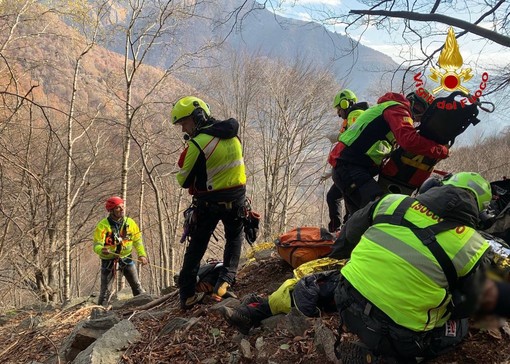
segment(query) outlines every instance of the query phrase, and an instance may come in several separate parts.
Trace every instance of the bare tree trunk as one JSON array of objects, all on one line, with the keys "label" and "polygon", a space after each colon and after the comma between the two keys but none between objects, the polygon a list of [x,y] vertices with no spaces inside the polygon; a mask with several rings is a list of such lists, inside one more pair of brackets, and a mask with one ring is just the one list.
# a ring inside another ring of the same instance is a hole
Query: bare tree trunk
[{"label": "bare tree trunk", "polygon": [[[138,213],[140,217],[139,226],[140,230],[142,233],[142,241],[144,241],[145,231],[144,226],[144,222],[142,218],[143,215],[144,217],[144,212],[143,208],[144,204],[145,184],[144,177],[144,169],[143,164],[140,169],[140,187],[139,198]],[[143,274],[141,267],[142,267],[140,263],[137,264],[137,269],[140,281],[142,278],[142,272]],[[145,247],[146,251],[148,250],[146,244]]]},{"label": "bare tree trunk", "polygon": [[67,159],[65,185],[65,201],[66,199],[65,221],[64,230],[65,228],[64,245],[64,272],[63,276],[64,280],[64,299],[66,302],[70,300],[70,282],[71,260],[70,254],[71,224],[70,220],[71,214],[71,188],[72,170],[73,148],[73,127],[74,109],[77,87],[77,82],[82,54],[76,62],[75,66],[69,114],[68,116],[67,133]]},{"label": "bare tree trunk", "polygon": [[[80,274],[79,274],[82,270],[82,262],[81,255],[79,252],[77,255],[76,253],[75,268],[75,276],[74,274],[75,279],[74,279],[76,287],[76,293],[77,297],[81,297],[81,289]],[[75,249],[78,250],[78,248]]]}]

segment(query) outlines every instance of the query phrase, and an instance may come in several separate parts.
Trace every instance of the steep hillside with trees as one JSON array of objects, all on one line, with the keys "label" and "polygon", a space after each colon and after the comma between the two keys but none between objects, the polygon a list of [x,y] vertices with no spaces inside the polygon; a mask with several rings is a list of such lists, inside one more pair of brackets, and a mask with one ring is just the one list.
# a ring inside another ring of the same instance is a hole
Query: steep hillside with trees
[{"label": "steep hillside with trees", "polygon": [[[167,122],[172,100],[191,89],[161,70],[143,64],[131,82],[129,106],[136,110],[136,118],[132,128],[127,129],[125,120],[128,91],[126,84],[126,59],[97,45],[96,38],[88,36],[99,32],[94,16],[100,17],[102,12],[81,14],[77,8],[48,9],[30,1],[2,3],[5,16],[1,20],[2,36],[0,40],[2,59],[0,74],[3,106],[0,139],[2,215],[2,232],[0,255],[14,264],[2,272],[2,281],[8,292],[5,299],[14,304],[33,296],[53,301],[76,294],[89,287],[90,278],[81,273],[87,270],[90,257],[90,235],[94,225],[102,215],[103,203],[108,196],[122,193],[120,175],[126,129],[138,144],[129,163],[131,169],[129,198],[131,215],[139,219],[144,198],[143,152],[151,154],[154,147],[161,148],[154,157],[158,159],[159,173],[165,175],[173,171],[176,154],[183,143]],[[172,178],[162,178],[152,187],[160,188],[178,203],[180,194]],[[86,32],[65,25],[59,11],[74,20],[88,25]],[[151,245],[151,233],[147,228],[146,238],[151,254],[158,257],[162,252],[160,244]],[[176,233],[179,209],[173,212],[169,209],[166,217]],[[149,209],[147,224],[153,224]],[[67,289],[64,281],[72,283]]]},{"label": "steep hillside with trees", "polygon": [[[0,238],[0,255],[14,264],[0,273],[7,305],[16,306],[27,300],[62,301],[92,290],[97,283],[97,257],[92,256],[90,242],[94,224],[104,216],[103,202],[109,195],[119,194],[127,198],[128,214],[140,222],[152,264],[142,278],[151,292],[173,284],[173,275],[179,268],[184,246],[177,243],[180,237],[182,212],[190,202],[185,191],[177,187],[174,176],[176,162],[183,145],[179,128],[171,128],[168,117],[172,103],[180,96],[193,92],[207,100],[217,118],[234,116],[239,118],[249,174],[248,190],[256,209],[266,216],[261,235],[268,238],[290,227],[304,222],[320,224],[325,209],[317,174],[324,166],[329,142],[323,138],[325,129],[337,129],[329,104],[324,102],[338,89],[331,72],[298,60],[289,65],[280,61],[241,55],[232,56],[222,68],[200,70],[206,80],[216,84],[208,90],[195,91],[172,76],[173,68],[161,70],[145,65],[145,59],[151,51],[149,38],[158,39],[158,34],[142,25],[147,23],[147,17],[133,17],[130,28],[125,29],[126,54],[122,55],[109,52],[100,46],[108,35],[99,21],[110,13],[108,1],[83,9],[78,3],[54,2],[50,9],[31,2],[2,2],[6,14],[1,20],[1,94],[3,103],[0,140],[2,215],[3,234]],[[219,234],[219,240],[211,243],[211,256],[223,247],[223,237]],[[171,16],[173,10],[160,8],[161,15]],[[295,84],[307,85],[298,89]]]},{"label": "steep hillside with trees", "polygon": [[[112,13],[111,2],[95,2],[83,9],[79,3],[54,2],[51,9],[31,1],[2,3],[0,50],[1,55],[0,74],[3,107],[0,138],[2,231],[0,238],[0,256],[14,264],[0,273],[5,304],[14,306],[33,299],[60,301],[92,291],[97,285],[97,261],[90,249],[91,232],[95,223],[104,215],[103,202],[109,195],[120,194],[127,198],[128,214],[140,222],[152,264],[141,278],[152,293],[173,284],[173,275],[179,268],[184,246],[179,244],[182,212],[189,203],[189,197],[174,181],[175,163],[183,145],[179,128],[171,128],[168,118],[172,102],[184,94],[197,92],[210,103],[214,116],[220,119],[233,116],[239,120],[248,173],[248,191],[254,206],[263,216],[261,239],[269,240],[279,233],[301,224],[325,225],[325,193],[329,186],[318,181],[325,167],[329,143],[323,136],[337,128],[337,119],[328,101],[339,88],[331,71],[302,59],[286,62],[235,52],[226,57],[220,67],[195,71],[202,81],[193,83],[199,91],[173,77],[174,68],[158,69],[144,64],[152,49],[161,32],[171,32],[173,22],[193,20],[194,14],[184,14],[180,5],[142,9],[138,12],[114,12],[131,18],[130,27],[124,29],[125,55],[113,53],[100,46],[110,37],[102,25]],[[494,139],[481,138],[471,147],[452,151],[452,156],[437,167],[452,171],[467,169],[485,172],[488,178],[498,178],[506,173],[507,136]],[[210,255],[214,257],[224,244],[220,232],[212,242]],[[157,32],[148,26],[154,18],[162,19]]]}]

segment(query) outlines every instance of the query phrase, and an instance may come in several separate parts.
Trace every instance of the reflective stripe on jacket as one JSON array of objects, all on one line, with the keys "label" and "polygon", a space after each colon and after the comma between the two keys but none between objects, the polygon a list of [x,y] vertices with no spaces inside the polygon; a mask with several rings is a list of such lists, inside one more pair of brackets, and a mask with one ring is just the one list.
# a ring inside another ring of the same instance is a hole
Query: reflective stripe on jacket
[{"label": "reflective stripe on jacket", "polygon": [[[131,254],[134,246],[137,253],[138,257],[146,256],[146,254],[142,240],[142,235],[137,224],[136,224],[134,220],[128,217],[124,217],[123,223],[120,229],[120,236],[122,239],[120,253],[119,252],[120,258],[125,258]],[[117,256],[114,254],[117,250],[118,245],[114,238],[111,226],[107,218],[103,218],[97,225],[94,232],[93,241],[93,249],[95,253],[99,255],[101,259],[113,259]],[[101,251],[103,247],[107,247],[111,253],[105,255]]]},{"label": "reflective stripe on jacket", "polygon": [[[440,265],[431,252],[414,234],[410,229],[402,226],[380,223],[371,226],[364,234],[352,253],[350,262],[342,269],[342,273],[351,284],[366,298],[400,325],[415,331],[427,331],[443,325],[451,315],[448,309],[451,299],[447,280]],[[464,226],[438,233],[436,239],[451,260],[459,277],[466,276],[476,265],[489,246],[488,242],[472,228]],[[405,214],[404,219],[421,228],[436,224],[443,219],[436,215],[425,206],[415,201]],[[386,195],[376,206],[373,217],[392,214],[400,203],[408,196],[400,195]]]},{"label": "reflective stripe on jacket", "polygon": [[207,193],[246,185],[246,176],[241,143],[237,137],[227,139],[223,139],[203,133],[201,133],[189,141],[189,145],[181,168],[177,175],[177,181],[183,188],[191,187],[194,193]]},{"label": "reflective stripe on jacket", "polygon": [[399,105],[399,103],[394,101],[388,101],[376,105],[366,110],[357,118],[355,123],[342,134],[338,140],[347,146],[343,151],[340,160],[342,160],[357,164],[370,166],[375,165],[380,165],[385,157],[389,155],[395,142],[395,138],[389,126],[385,121],[383,115],[384,110],[389,107],[395,105]]}]

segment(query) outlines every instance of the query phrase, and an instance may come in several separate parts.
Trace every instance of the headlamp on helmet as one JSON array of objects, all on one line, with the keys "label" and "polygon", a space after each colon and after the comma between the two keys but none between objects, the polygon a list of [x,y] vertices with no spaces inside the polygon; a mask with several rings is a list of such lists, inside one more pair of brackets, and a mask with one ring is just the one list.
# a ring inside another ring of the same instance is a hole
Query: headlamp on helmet
[{"label": "headlamp on helmet", "polygon": [[174,105],[171,112],[171,118],[174,125],[178,123],[183,119],[192,115],[197,112],[203,112],[207,118],[210,116],[210,110],[208,105],[202,100],[196,97],[192,96],[187,96],[178,100]]},{"label": "headlamp on helmet", "polygon": [[355,94],[351,90],[347,89],[343,89],[335,95],[335,96],[333,104],[333,108],[335,108],[340,107],[340,108],[345,110],[349,108],[354,104],[356,103],[358,99],[357,98]]}]

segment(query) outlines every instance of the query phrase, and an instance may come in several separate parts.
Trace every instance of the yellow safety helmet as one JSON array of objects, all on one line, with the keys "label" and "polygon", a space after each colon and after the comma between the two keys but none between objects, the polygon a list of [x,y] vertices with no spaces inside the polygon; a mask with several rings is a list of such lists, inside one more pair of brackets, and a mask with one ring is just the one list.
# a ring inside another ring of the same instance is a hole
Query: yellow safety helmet
[{"label": "yellow safety helmet", "polygon": [[446,180],[442,181],[444,185],[450,185],[461,188],[469,190],[473,193],[476,199],[479,210],[480,211],[484,210],[488,205],[492,198],[492,189],[490,183],[484,178],[480,174],[473,172],[460,172],[453,175]]},{"label": "yellow safety helmet", "polygon": [[197,111],[203,111],[203,112],[207,118],[210,116],[210,110],[208,105],[202,100],[196,97],[192,96],[187,96],[178,100],[174,105],[171,112],[171,118],[174,125],[184,118],[194,114]]},{"label": "yellow safety helmet", "polygon": [[357,98],[355,94],[351,90],[347,89],[343,89],[335,95],[333,106],[333,108],[335,108],[339,107],[344,110],[347,109],[357,102]]}]

